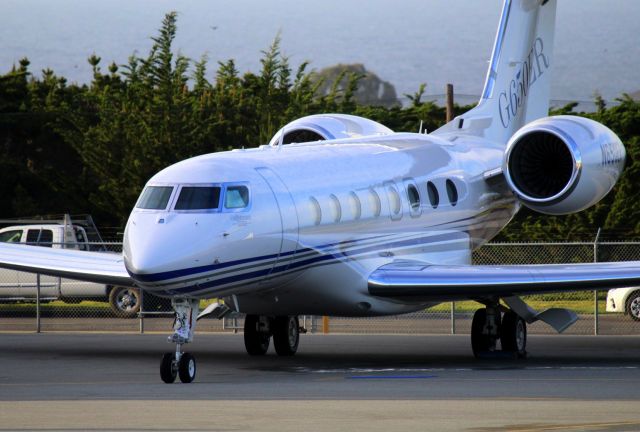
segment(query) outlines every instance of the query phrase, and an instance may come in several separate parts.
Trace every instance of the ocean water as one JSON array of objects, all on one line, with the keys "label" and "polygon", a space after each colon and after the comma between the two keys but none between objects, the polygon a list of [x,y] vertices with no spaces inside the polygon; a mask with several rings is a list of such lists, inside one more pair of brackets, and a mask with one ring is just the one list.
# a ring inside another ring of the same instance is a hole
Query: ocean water
[{"label": "ocean water", "polygon": [[[101,57],[104,70],[111,61],[122,65],[132,53],[146,54],[165,13],[174,10],[179,13],[176,49],[191,58],[199,59],[205,54],[210,61],[210,79],[218,62],[234,58],[240,71],[258,71],[261,50],[267,49],[277,34],[282,37],[281,49],[294,67],[308,59],[316,69],[340,63],[361,63],[395,86],[398,94],[414,93],[422,82],[427,83],[427,94],[442,94],[446,83],[454,83],[457,94],[477,95],[481,92],[503,0],[270,0],[0,0],[0,71],[7,71],[22,57],[29,57],[35,74],[47,67],[75,82],[83,83],[91,80],[91,70],[86,60],[93,52]],[[555,100],[592,100],[596,91],[609,101],[626,92],[640,91],[640,0],[559,0],[552,95]]]}]

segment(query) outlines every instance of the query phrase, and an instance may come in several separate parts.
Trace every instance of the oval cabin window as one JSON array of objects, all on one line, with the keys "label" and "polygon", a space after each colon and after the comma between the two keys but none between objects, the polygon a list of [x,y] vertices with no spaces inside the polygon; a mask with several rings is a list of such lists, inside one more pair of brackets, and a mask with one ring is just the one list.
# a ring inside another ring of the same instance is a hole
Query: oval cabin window
[{"label": "oval cabin window", "polygon": [[401,210],[401,204],[400,197],[396,189],[392,186],[388,186],[387,189],[388,196],[390,208],[392,215],[398,215]]},{"label": "oval cabin window", "polygon": [[456,205],[458,201],[458,192],[456,187],[452,180],[448,179],[446,181],[446,188],[448,197],[450,202],[452,206]]},{"label": "oval cabin window", "polygon": [[436,187],[433,183],[429,181],[427,184],[428,197],[431,205],[436,210],[439,204],[439,195],[438,191]]},{"label": "oval cabin window", "polygon": [[340,222],[342,215],[341,207],[340,203],[338,199],[334,194],[330,195],[330,202],[333,220],[334,223]]},{"label": "oval cabin window", "polygon": [[360,201],[358,197],[354,192],[350,192],[348,201],[353,219],[356,220],[360,219],[361,215],[361,205]]},{"label": "oval cabin window", "polygon": [[322,217],[322,213],[320,205],[318,201],[313,197],[312,196],[309,200],[310,214],[311,212],[312,220],[314,225],[319,225],[321,222]]},{"label": "oval cabin window", "polygon": [[372,213],[374,217],[379,217],[381,213],[381,201],[379,196],[376,191],[372,188],[370,189],[369,190],[369,205],[371,209],[371,213]]},{"label": "oval cabin window", "polygon": [[409,184],[407,188],[407,193],[410,205],[412,212],[417,212],[420,208],[420,197],[417,189],[413,184]]}]

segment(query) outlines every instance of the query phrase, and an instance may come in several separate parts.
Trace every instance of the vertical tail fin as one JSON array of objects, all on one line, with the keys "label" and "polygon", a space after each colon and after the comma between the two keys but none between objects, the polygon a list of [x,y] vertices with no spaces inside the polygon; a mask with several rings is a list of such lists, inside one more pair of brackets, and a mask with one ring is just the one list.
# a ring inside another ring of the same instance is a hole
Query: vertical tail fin
[{"label": "vertical tail fin", "polygon": [[548,115],[550,87],[550,71],[554,38],[557,0],[505,0],[483,92],[478,106],[437,131],[443,133],[448,132],[463,131],[505,144],[516,131],[529,122]]}]

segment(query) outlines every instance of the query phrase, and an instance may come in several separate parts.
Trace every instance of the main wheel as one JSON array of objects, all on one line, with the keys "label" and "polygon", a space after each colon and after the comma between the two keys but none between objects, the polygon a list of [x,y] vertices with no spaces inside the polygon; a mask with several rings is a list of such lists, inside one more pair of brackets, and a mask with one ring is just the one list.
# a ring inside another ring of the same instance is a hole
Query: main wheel
[{"label": "main wheel", "polygon": [[477,358],[483,353],[489,351],[492,345],[491,340],[489,335],[482,333],[485,327],[487,316],[486,308],[482,308],[475,311],[472,321],[471,336],[471,342],[473,354]]},{"label": "main wheel", "polygon": [[138,289],[127,287],[119,287],[115,286],[109,293],[109,302],[112,309],[116,316],[126,318],[131,318],[136,316],[140,309],[140,293]]},{"label": "main wheel", "polygon": [[194,356],[189,353],[182,353],[179,363],[178,368],[179,375],[181,382],[186,383],[191,383],[195,379],[196,371],[196,362]]},{"label": "main wheel", "polygon": [[522,357],[526,356],[526,343],[527,337],[526,322],[515,313],[511,311],[506,311],[502,319],[501,334],[501,343],[503,351],[515,353],[518,357]]},{"label": "main wheel", "polygon": [[627,301],[626,308],[627,313],[629,314],[632,319],[636,321],[640,321],[640,291],[636,291],[630,295]]},{"label": "main wheel", "polygon": [[269,347],[270,339],[270,335],[264,332],[259,328],[260,324],[260,317],[257,315],[246,315],[244,327],[244,342],[247,353],[254,356],[267,354],[266,353]]},{"label": "main wheel", "polygon": [[160,367],[160,372],[161,378],[165,383],[169,384],[174,382],[177,376],[177,372],[174,361],[175,357],[175,353],[167,353],[163,355]]},{"label": "main wheel", "polygon": [[273,338],[275,350],[279,356],[293,356],[297,351],[299,340],[299,321],[297,316],[279,316],[274,319],[273,326]]}]

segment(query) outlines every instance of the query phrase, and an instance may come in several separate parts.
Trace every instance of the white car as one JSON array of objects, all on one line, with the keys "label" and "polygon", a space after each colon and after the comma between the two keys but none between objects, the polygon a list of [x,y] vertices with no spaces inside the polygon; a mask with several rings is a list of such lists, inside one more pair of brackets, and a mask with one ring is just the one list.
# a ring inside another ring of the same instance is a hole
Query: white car
[{"label": "white car", "polygon": [[634,321],[640,321],[640,287],[633,287],[629,288],[612,289],[608,291],[606,303],[606,312],[623,312],[629,315]]}]

